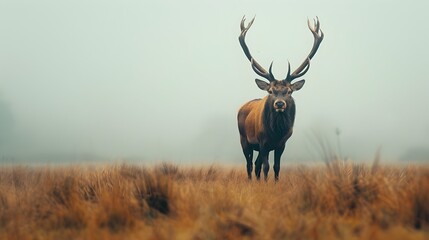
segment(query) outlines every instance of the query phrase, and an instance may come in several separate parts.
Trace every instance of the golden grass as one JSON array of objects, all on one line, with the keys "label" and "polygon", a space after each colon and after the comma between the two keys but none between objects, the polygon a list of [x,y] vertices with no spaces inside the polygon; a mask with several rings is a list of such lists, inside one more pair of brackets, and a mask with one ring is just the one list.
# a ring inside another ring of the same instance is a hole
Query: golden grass
[{"label": "golden grass", "polygon": [[307,166],[283,167],[278,184],[271,179],[267,182],[248,181],[244,165],[240,168],[204,167],[194,168],[163,164],[149,168],[127,165],[88,167],[89,166],[39,168],[35,167],[1,167],[0,172],[0,239],[429,239],[429,166],[377,166],[372,167],[343,162],[336,162],[321,166]]}]

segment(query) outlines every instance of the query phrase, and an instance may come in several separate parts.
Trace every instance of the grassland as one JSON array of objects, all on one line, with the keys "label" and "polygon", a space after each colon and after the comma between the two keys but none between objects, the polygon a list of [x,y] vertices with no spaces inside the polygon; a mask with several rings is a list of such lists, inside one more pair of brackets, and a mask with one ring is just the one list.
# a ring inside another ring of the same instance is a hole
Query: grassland
[{"label": "grassland", "polygon": [[244,164],[241,168],[205,167],[179,167],[168,163],[152,167],[129,165],[54,167],[0,167],[0,239],[429,239],[429,166],[370,166],[341,161],[319,166],[283,166],[279,182],[275,183],[272,178],[267,182],[247,181]]}]

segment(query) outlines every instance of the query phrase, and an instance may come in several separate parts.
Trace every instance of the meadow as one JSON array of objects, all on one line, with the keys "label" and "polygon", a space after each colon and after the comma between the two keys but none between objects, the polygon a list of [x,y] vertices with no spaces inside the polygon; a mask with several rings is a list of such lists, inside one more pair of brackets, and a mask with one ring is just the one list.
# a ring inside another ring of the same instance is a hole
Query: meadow
[{"label": "meadow", "polygon": [[205,166],[196,167],[182,166],[165,163],[154,166],[141,166],[125,164],[88,166],[29,167],[23,166],[1,166],[0,171],[0,239],[429,239],[429,166],[364,165],[346,161],[335,161],[325,164],[283,166],[278,183],[273,180],[271,168],[269,181],[248,181],[244,164],[240,167]]}]

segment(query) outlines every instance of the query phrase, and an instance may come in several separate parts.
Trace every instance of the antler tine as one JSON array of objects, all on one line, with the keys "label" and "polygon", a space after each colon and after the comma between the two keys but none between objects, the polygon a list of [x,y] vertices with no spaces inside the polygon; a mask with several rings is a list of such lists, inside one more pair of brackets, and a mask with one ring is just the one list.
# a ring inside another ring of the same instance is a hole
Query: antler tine
[{"label": "antler tine", "polygon": [[[315,38],[313,47],[308,57],[311,59],[315,54],[318,48],[324,37],[324,33],[323,32],[320,28],[320,22],[317,16],[316,19],[313,19],[314,23],[314,27],[311,27],[310,21],[308,19],[308,26],[314,37]],[[316,44],[317,42],[317,46]]]},{"label": "antler tine", "polygon": [[246,28],[244,25],[244,23],[246,19],[244,15],[243,17],[240,25],[241,31],[245,31],[244,30],[247,32],[248,28],[249,30],[252,25],[255,19],[255,16],[248,24]]},{"label": "antler tine", "polygon": [[272,61],[269,68],[269,72],[270,78],[274,80],[275,78],[272,72],[273,61]]},{"label": "antler tine", "polygon": [[324,37],[324,33],[323,32],[320,28],[320,22],[317,16],[316,19],[313,19],[313,25],[315,26],[311,26],[310,21],[311,20],[307,19],[308,26],[313,35],[314,39],[313,47],[312,48],[310,52],[304,61],[292,74],[288,74],[285,80],[289,82],[290,82],[296,78],[303,76],[309,69],[310,65],[310,61],[314,56],[316,53]]},{"label": "antler tine", "polygon": [[305,67],[301,72],[297,73],[295,73],[297,71],[293,71],[295,72],[291,74],[290,73],[290,64],[288,61],[288,72],[287,76],[285,80],[289,82],[304,75],[309,69],[310,65],[310,59],[309,57],[303,62],[305,63]]},{"label": "antler tine", "polygon": [[291,82],[289,81],[290,77],[290,74],[291,70],[290,66],[290,62],[288,60],[288,70],[287,75],[285,79],[285,80]]},{"label": "antler tine", "polygon": [[255,19],[255,16],[248,24],[246,28],[244,24],[244,23],[246,19],[244,15],[243,17],[240,24],[240,26],[241,32],[239,37],[239,41],[242,48],[246,56],[251,63],[252,67],[252,68],[255,72],[255,73],[271,82],[275,80],[271,70],[272,64],[270,65],[270,69],[268,73],[252,56],[245,42],[245,38],[248,30],[249,30],[253,23]]}]

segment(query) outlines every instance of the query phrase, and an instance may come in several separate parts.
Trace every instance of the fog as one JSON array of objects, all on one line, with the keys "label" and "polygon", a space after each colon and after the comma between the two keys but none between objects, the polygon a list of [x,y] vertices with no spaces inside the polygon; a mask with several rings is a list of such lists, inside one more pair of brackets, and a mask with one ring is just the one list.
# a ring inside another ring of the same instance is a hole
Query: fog
[{"label": "fog", "polygon": [[[429,117],[428,98],[429,80],[427,15],[428,1],[275,1],[131,1],[64,1],[42,0],[38,1],[2,0],[0,4],[0,162],[11,162],[116,161],[202,163],[244,163],[235,120],[238,108],[247,101],[265,96],[253,81],[256,77],[238,42],[240,20],[245,14],[248,19],[257,16],[245,39],[253,55],[265,68],[274,60],[273,72],[278,79],[286,75],[288,59],[294,69],[300,64],[311,49],[313,38],[307,27],[307,18],[319,17],[325,38],[311,64],[304,87],[294,94],[297,110],[294,132],[286,147],[282,162],[302,162],[321,159],[316,138],[325,138],[337,152],[339,142],[342,156],[358,161],[372,159],[379,147],[383,161],[402,160],[417,152],[424,157],[429,147]],[[335,134],[336,129],[342,130],[339,136]]]}]

